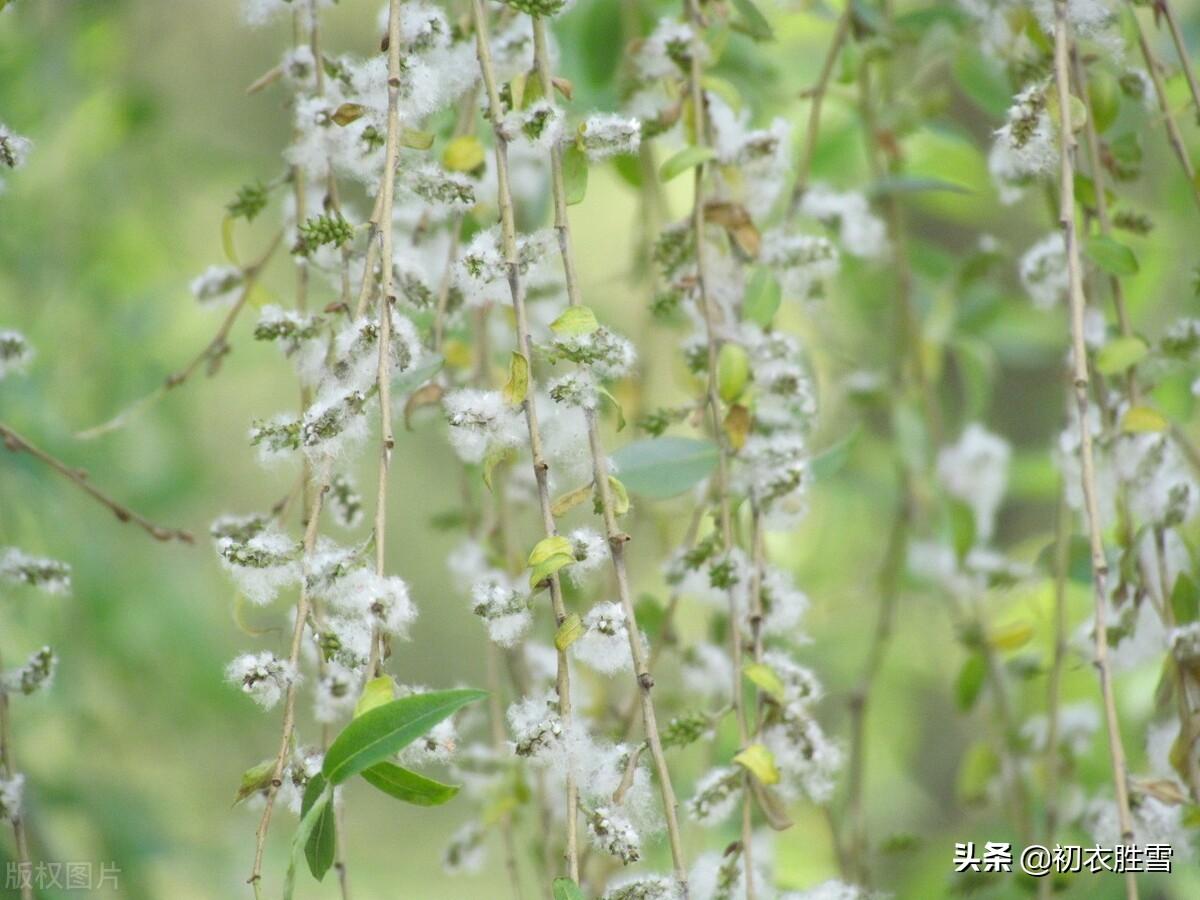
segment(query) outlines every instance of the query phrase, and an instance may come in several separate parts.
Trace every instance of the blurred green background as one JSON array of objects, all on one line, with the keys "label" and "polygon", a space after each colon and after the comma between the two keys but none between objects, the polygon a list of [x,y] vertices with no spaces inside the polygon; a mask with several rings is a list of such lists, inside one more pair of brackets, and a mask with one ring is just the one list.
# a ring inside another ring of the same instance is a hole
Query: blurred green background
[{"label": "blurred green background", "polygon": [[[186,285],[207,264],[223,261],[219,224],[238,185],[278,174],[290,120],[278,89],[247,97],[244,88],[278,59],[288,39],[286,26],[247,30],[232,0],[85,3],[23,0],[0,16],[0,119],[35,141],[30,160],[0,196],[0,326],[23,330],[39,351],[30,373],[0,385],[0,417],[152,519],[195,531],[198,545],[155,544],[22,455],[0,454],[0,543],[67,560],[74,568],[74,595],[64,599],[17,592],[0,598],[0,648],[9,664],[46,642],[60,652],[61,669],[50,693],[14,702],[15,757],[29,778],[27,795],[36,859],[116,861],[122,869],[121,897],[179,899],[244,896],[258,813],[230,805],[241,772],[273,749],[279,724],[221,681],[224,664],[243,649],[284,645],[282,632],[255,639],[234,622],[234,596],[204,534],[218,514],[264,509],[288,491],[291,473],[260,468],[245,438],[251,419],[295,404],[295,382],[275,349],[249,340],[249,317],[234,331],[232,353],[215,379],[198,377],[116,432],[89,443],[72,438],[150,391],[207,343],[222,313],[198,309]],[[897,109],[926,121],[904,140],[907,171],[955,180],[973,192],[912,197],[918,301],[934,341],[966,336],[982,343],[995,368],[974,411],[1017,446],[998,544],[1031,562],[1048,542],[1058,481],[1047,452],[1064,415],[1057,370],[1066,342],[1063,316],[1034,312],[1017,283],[1012,261],[965,295],[954,291],[956,266],[985,231],[1017,254],[1054,224],[1037,192],[1017,207],[1000,207],[986,179],[986,147],[1008,96],[988,107],[986,85],[972,97],[949,77],[973,51],[948,39],[947,53],[901,93]],[[955,791],[963,751],[988,729],[984,715],[964,716],[954,708],[953,682],[963,658],[941,599],[909,589],[872,712],[867,799],[872,838],[895,849],[880,856],[879,885],[909,899],[946,896],[954,840],[1011,840],[1002,807],[962,804]],[[814,601],[807,627],[815,642],[800,654],[828,683],[822,719],[833,734],[846,738],[845,699],[862,665],[877,602],[874,579],[896,503],[888,445],[868,423],[842,473],[815,488],[807,524],[771,545]],[[440,563],[459,536],[431,528],[429,518],[457,503],[457,477],[439,426],[427,418],[403,437],[393,478],[390,565],[410,582],[422,618],[391,664],[400,678],[437,686],[483,683],[482,633]],[[674,402],[687,390],[670,330],[648,326],[648,284],[635,271],[639,195],[607,167],[594,174],[586,201],[573,211],[587,301],[640,342],[648,398]],[[415,811],[362,789],[349,798],[347,843],[358,897],[497,897],[498,853],[484,874],[451,881],[442,876],[437,859],[464,806]],[[1143,267],[1128,287],[1137,327],[1149,335],[1197,303],[1190,282],[1197,238],[1196,215],[1152,115],[1132,113],[1129,127],[1145,131],[1146,176],[1125,191],[1156,218],[1150,238],[1130,238]],[[847,372],[886,359],[892,348],[889,273],[851,261],[818,314],[789,309],[784,324],[809,338],[826,399],[820,445],[846,434],[859,418],[835,385]],[[816,8],[773,15],[779,40],[764,46],[735,35],[718,69],[765,118],[782,114],[802,128],[808,105],[795,99],[814,79],[833,28],[833,13]],[[580,90],[575,109],[611,108],[623,42],[620,5],[612,0],[581,0],[559,22],[564,68]],[[834,84],[815,168],[817,178],[852,187],[867,179],[852,85]],[[823,813],[802,807],[795,828],[779,837],[780,884],[801,888],[837,874]],[[654,560],[676,539],[680,506],[642,504],[632,525],[642,590],[663,591]],[[375,4],[344,0],[325,14],[325,46],[365,55],[377,44]],[[996,618],[1033,622],[1036,654],[1049,649],[1050,586],[1036,581],[987,598]],[[1157,671],[1123,676],[1119,694],[1136,771]],[[1200,877],[1190,871],[1148,886],[1153,897],[1200,897]],[[950,373],[942,396],[952,434],[969,412],[961,382]],[[291,817],[279,816],[270,847],[268,892],[282,870]],[[1091,670],[1076,663],[1065,684],[1068,698],[1095,697]],[[1180,421],[1189,420],[1192,397],[1174,384],[1157,399]],[[1084,781],[1105,784],[1108,760],[1098,739],[1084,762]],[[1042,711],[1044,679],[1020,684],[1022,711]],[[1074,885],[1070,895],[1119,896],[1116,878]],[[237,239],[248,257],[275,225],[261,220]],[[291,272],[276,259],[266,285],[286,301]],[[669,196],[672,216],[683,216],[690,200],[681,178]],[[334,897],[336,888],[302,881],[301,897]],[[690,829],[690,847],[724,847],[719,838]],[[1012,881],[997,881],[987,896],[1025,896]],[[1073,623],[1087,615],[1087,591],[1072,595]],[[636,10],[647,23],[670,7],[645,4]],[[283,615],[254,614],[256,624],[278,627]],[[1186,4],[1188,35],[1196,37],[1195,4]],[[701,758],[684,757],[683,771],[694,777]]]}]

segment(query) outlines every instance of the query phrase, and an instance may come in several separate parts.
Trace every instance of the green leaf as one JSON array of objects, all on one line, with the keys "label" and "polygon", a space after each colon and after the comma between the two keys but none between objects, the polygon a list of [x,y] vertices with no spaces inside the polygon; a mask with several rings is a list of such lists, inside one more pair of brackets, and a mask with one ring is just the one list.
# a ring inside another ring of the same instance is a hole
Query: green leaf
[{"label": "green leaf", "polygon": [[493,488],[493,474],[496,467],[515,458],[515,452],[513,448],[500,446],[489,449],[483,461],[482,476],[484,483],[490,492]]},{"label": "green leaf", "polygon": [[1192,579],[1185,573],[1180,573],[1176,580],[1171,593],[1171,603],[1176,625],[1180,626],[1192,623],[1200,619],[1200,590]]},{"label": "green leaf", "polygon": [[446,359],[440,354],[432,354],[426,357],[422,357],[423,361],[421,365],[405,371],[394,378],[392,384],[393,393],[404,394],[415,390],[427,382],[443,368]]},{"label": "green leaf", "polygon": [[964,46],[955,61],[953,69],[954,75],[965,95],[984,111],[994,118],[1002,118],[1012,101],[1012,92],[1003,66],[972,46]]},{"label": "green leaf", "polygon": [[431,779],[390,762],[382,762],[364,770],[361,774],[364,780],[381,791],[403,802],[419,806],[435,806],[445,804],[459,792],[459,786],[446,784]]},{"label": "green leaf", "polygon": [[626,426],[626,421],[621,404],[612,394],[612,393],[602,386],[597,386],[596,390],[602,398],[608,400],[613,407],[617,418],[617,432],[623,431]]},{"label": "green leaf", "polygon": [[1086,246],[1086,254],[1101,269],[1115,276],[1122,277],[1134,275],[1139,271],[1139,264],[1132,250],[1125,245],[1108,236],[1098,235],[1088,239]]},{"label": "green leaf", "polygon": [[[291,900],[294,894],[296,867],[297,860],[303,852],[307,857],[306,848],[318,822],[332,805],[332,788],[318,776],[311,780],[305,794],[305,801],[309,803],[306,810],[302,805],[302,813],[299,825],[293,839],[288,866],[285,877],[283,893],[284,900]],[[314,790],[314,782],[321,785],[320,791]]]},{"label": "green leaf", "polygon": [[599,323],[593,310],[588,306],[570,306],[550,324],[551,330],[564,337],[571,337],[591,333],[599,328]]},{"label": "green leaf", "polygon": [[564,183],[565,200],[568,206],[582,202],[586,194],[588,182],[588,161],[585,152],[576,144],[571,144],[565,150],[562,157],[562,171]]},{"label": "green leaf", "polygon": [[222,225],[222,241],[223,249],[227,259],[232,265],[240,267],[234,240],[234,229],[236,218],[231,215],[227,215],[223,218]]},{"label": "green leaf", "polygon": [[332,743],[325,755],[322,772],[331,784],[337,785],[393,755],[462,707],[486,696],[486,692],[470,689],[459,689],[411,695],[392,701],[367,712],[350,722]]},{"label": "green leaf", "polygon": [[765,693],[782,703],[784,701],[785,685],[773,668],[763,663],[749,663],[744,666],[743,673],[748,679]]},{"label": "green leaf", "polygon": [[986,662],[981,652],[972,652],[963,663],[956,680],[955,687],[955,699],[960,710],[967,712],[973,707],[982,689],[986,674]]},{"label": "green leaf", "polygon": [[320,882],[335,860],[336,852],[336,819],[334,805],[325,791],[325,780],[318,774],[311,779],[307,785],[302,806],[302,817],[321,799],[320,810],[304,845],[304,853],[310,872]]},{"label": "green leaf", "polygon": [[760,783],[770,785],[778,783],[781,778],[772,753],[764,744],[756,743],[747,747],[733,757],[733,762],[741,766],[753,774]]},{"label": "green leaf", "polygon": [[744,320],[753,322],[765,329],[770,325],[781,304],[781,289],[778,281],[770,270],[764,267],[756,267],[747,285],[743,299],[742,314]]},{"label": "green leaf", "polygon": [[757,6],[750,0],[733,0],[733,4],[739,14],[742,24],[749,35],[757,41],[768,41],[774,39],[774,33],[769,23]]},{"label": "green leaf", "polygon": [[1139,337],[1118,337],[1107,343],[1097,352],[1095,359],[1096,369],[1101,373],[1107,375],[1115,375],[1125,371],[1145,357],[1149,348]]},{"label": "green leaf", "polygon": [[554,644],[557,650],[564,651],[580,637],[584,634],[585,630],[580,616],[572,611],[563,621],[556,631],[554,638]]},{"label": "green leaf", "polygon": [[394,684],[390,676],[380,676],[367,682],[355,706],[353,716],[356,718],[371,710],[395,699]]},{"label": "green leaf", "polygon": [[524,403],[528,392],[529,378],[529,362],[523,354],[514,350],[511,354],[508,380],[503,388],[503,396],[506,403],[511,406],[519,406]]},{"label": "green leaf", "polygon": [[990,630],[987,636],[988,643],[997,650],[1004,652],[1015,650],[1025,645],[1032,639],[1034,632],[1032,625],[1023,621],[1017,621]]},{"label": "green leaf", "polygon": [[610,498],[613,504],[613,514],[618,517],[622,517],[628,513],[630,506],[630,502],[628,492],[622,482],[614,476],[609,475],[608,480],[610,491]]},{"label": "green leaf", "polygon": [[850,453],[860,434],[860,426],[856,425],[849,433],[816,455],[810,462],[809,470],[813,478],[818,481],[826,480],[832,477],[845,466],[849,458]]},{"label": "green leaf", "polygon": [[400,141],[402,145],[408,148],[422,151],[430,149],[434,143],[435,137],[435,133],[406,128],[403,128],[401,134]]},{"label": "green leaf", "polygon": [[749,357],[744,347],[739,344],[728,342],[722,345],[718,356],[717,367],[717,382],[719,396],[727,403],[732,403],[740,397],[749,381],[750,375]]},{"label": "green leaf", "polygon": [[961,563],[976,543],[976,522],[973,510],[963,501],[952,498],[949,502],[949,515],[951,534],[956,557]]},{"label": "green leaf", "polygon": [[579,887],[572,879],[565,877],[559,877],[554,879],[552,886],[552,892],[553,900],[585,900],[584,895]]},{"label": "green leaf", "polygon": [[876,180],[867,186],[867,194],[872,197],[878,197],[931,192],[947,192],[961,194],[975,193],[969,187],[939,178],[907,175],[891,175]]},{"label": "green leaf", "polygon": [[678,152],[663,163],[660,169],[660,179],[664,182],[669,181],[689,170],[701,165],[717,156],[712,148],[706,147],[688,146]]},{"label": "green leaf", "polygon": [[617,471],[626,488],[634,494],[653,499],[665,499],[682,494],[710,475],[717,465],[720,449],[711,441],[682,437],[662,437],[635,441],[619,449],[613,456]]},{"label": "green leaf", "polygon": [[234,805],[236,805],[254,794],[266,789],[270,785],[276,763],[276,759],[272,758],[263,761],[247,770],[243,773],[239,787],[235,796]]}]

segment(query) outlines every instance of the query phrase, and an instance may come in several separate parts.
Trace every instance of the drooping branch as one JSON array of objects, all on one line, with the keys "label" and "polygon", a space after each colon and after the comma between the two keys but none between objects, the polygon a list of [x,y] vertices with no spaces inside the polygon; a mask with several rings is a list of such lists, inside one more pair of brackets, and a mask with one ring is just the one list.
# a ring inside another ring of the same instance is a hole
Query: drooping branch
[{"label": "drooping branch", "polygon": [[[1076,227],[1073,154],[1075,142],[1071,119],[1071,98],[1069,70],[1070,29],[1064,0],[1056,0],[1054,59],[1055,82],[1059,109],[1058,121],[1060,136],[1060,220],[1067,260],[1073,380],[1080,445],[1081,477],[1092,562],[1092,578],[1095,606],[1095,664],[1099,678],[1113,775],[1118,820],[1123,843],[1132,844],[1134,840],[1125,757],[1112,682],[1108,643],[1108,565],[1104,550],[1097,495],[1094,454],[1089,419],[1090,372],[1084,329],[1086,305]],[[1136,874],[1126,875],[1126,893],[1129,900],[1136,900],[1138,893]]]},{"label": "drooping branch", "polygon": [[[511,190],[508,160],[508,143],[503,126],[501,102],[492,57],[486,8],[481,0],[472,0],[472,14],[476,37],[477,54],[486,94],[487,114],[493,133],[502,246],[515,319],[518,352],[529,362],[532,358],[530,333],[518,255],[514,202]],[[549,466],[544,457],[540,428],[533,398],[536,394],[534,378],[530,370],[524,412],[544,534],[548,537],[557,535],[548,483]],[[578,817],[578,790],[572,768],[568,766],[566,777],[566,858],[568,876],[578,884],[579,878]],[[565,730],[570,731],[573,719],[571,699],[569,666],[565,649],[557,649],[556,690],[560,715]],[[556,625],[561,626],[567,616],[558,573],[553,573],[547,579]]]},{"label": "drooping branch", "polygon": [[0,439],[9,451],[28,454],[46,465],[67,479],[89,496],[111,511],[119,521],[136,525],[156,540],[165,542],[175,540],[190,544],[194,542],[194,536],[186,530],[159,525],[114,499],[91,483],[85,470],[73,467],[35,445],[6,424],[0,422]]}]

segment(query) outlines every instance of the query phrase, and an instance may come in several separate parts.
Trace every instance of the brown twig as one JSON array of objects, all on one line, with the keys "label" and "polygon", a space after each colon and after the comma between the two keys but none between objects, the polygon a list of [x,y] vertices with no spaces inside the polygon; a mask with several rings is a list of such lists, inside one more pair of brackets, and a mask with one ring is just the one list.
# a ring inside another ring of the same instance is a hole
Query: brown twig
[{"label": "brown twig", "polygon": [[190,544],[194,542],[194,536],[186,530],[166,527],[157,524],[112,498],[91,483],[85,470],[72,467],[35,445],[4,423],[0,423],[0,437],[8,451],[25,453],[35,458],[63,476],[114,514],[119,521],[136,525],[157,540],[165,542],[175,540]]}]

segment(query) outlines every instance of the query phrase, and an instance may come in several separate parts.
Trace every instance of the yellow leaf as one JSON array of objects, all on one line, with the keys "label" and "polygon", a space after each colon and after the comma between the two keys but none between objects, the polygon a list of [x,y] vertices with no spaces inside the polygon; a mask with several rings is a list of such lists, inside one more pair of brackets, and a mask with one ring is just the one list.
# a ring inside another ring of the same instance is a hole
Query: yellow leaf
[{"label": "yellow leaf", "polygon": [[784,701],[785,686],[776,672],[768,665],[761,663],[749,663],[743,667],[743,674],[760,689],[780,702]]},{"label": "yellow leaf", "polygon": [[599,323],[592,309],[586,306],[574,306],[568,308],[550,324],[550,328],[557,334],[567,337],[576,336],[590,333],[599,328]]},{"label": "yellow leaf", "polygon": [[577,639],[582,636],[585,630],[582,620],[577,613],[570,613],[558,628],[554,638],[555,647],[560,651],[564,651]]},{"label": "yellow leaf", "polygon": [[772,752],[763,744],[757,743],[749,746],[734,756],[733,762],[748,770],[760,783],[768,785],[779,783],[780,777]]},{"label": "yellow leaf", "polygon": [[1010,651],[1018,649],[1030,641],[1034,635],[1033,627],[1027,622],[1018,621],[992,630],[988,637],[989,644],[996,649],[1002,651]]},{"label": "yellow leaf", "polygon": [[442,164],[447,170],[455,172],[471,172],[483,165],[485,160],[485,151],[483,145],[475,135],[461,135],[450,140],[443,151]]},{"label": "yellow leaf", "polygon": [[735,452],[740,450],[745,444],[751,425],[751,419],[749,411],[746,407],[739,404],[730,407],[723,424],[723,429],[727,437],[730,446]]},{"label": "yellow leaf", "polygon": [[717,380],[719,396],[727,403],[732,403],[740,397],[750,378],[750,368],[748,355],[744,347],[735,343],[725,343],[720,349],[717,366]]},{"label": "yellow leaf", "polygon": [[523,354],[513,350],[511,354],[508,380],[503,389],[503,395],[506,402],[512,406],[519,406],[524,403],[528,392],[529,376],[529,362]]},{"label": "yellow leaf", "polygon": [[562,568],[576,562],[571,542],[566,538],[559,535],[555,535],[543,539],[532,549],[527,564],[531,570],[530,587],[536,587]]},{"label": "yellow leaf", "polygon": [[367,682],[356,704],[354,711],[354,718],[395,699],[393,680],[388,676],[380,676]]},{"label": "yellow leaf", "polygon": [[562,495],[556,499],[552,505],[551,510],[554,517],[560,517],[570,510],[584,501],[592,491],[592,484],[590,483]]},{"label": "yellow leaf", "polygon": [[458,339],[448,339],[443,346],[443,356],[447,365],[453,368],[462,369],[469,368],[473,363],[471,347],[463,341]]},{"label": "yellow leaf", "polygon": [[502,463],[510,461],[516,457],[513,449],[508,447],[490,449],[484,458],[482,476],[485,484],[490,492],[493,487],[493,474],[496,467]]},{"label": "yellow leaf", "polygon": [[1162,432],[1168,430],[1169,422],[1157,411],[1147,407],[1131,407],[1124,415],[1121,425],[1123,431],[1131,433]]},{"label": "yellow leaf", "polygon": [[610,490],[610,495],[613,505],[613,514],[618,517],[625,516],[630,507],[630,503],[628,493],[626,487],[620,480],[615,477],[610,475],[608,479]]}]

